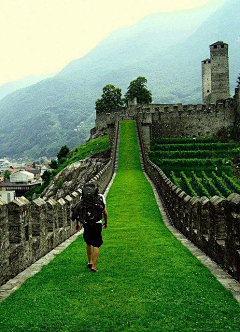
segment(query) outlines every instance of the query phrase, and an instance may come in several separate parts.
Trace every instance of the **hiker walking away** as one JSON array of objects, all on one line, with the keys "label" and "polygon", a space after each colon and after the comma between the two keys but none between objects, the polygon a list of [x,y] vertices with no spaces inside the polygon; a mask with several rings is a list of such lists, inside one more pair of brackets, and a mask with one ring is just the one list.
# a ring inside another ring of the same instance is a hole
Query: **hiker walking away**
[{"label": "hiker walking away", "polygon": [[[83,186],[82,191],[82,195],[79,202],[75,206],[73,209],[72,219],[77,221],[76,231],[80,229],[79,221],[82,225],[83,223],[84,232],[83,236],[86,246],[88,261],[87,267],[93,272],[98,272],[96,265],[98,259],[100,246],[103,244],[102,235],[102,228],[107,228],[108,216],[105,197],[101,194],[99,194],[99,190],[96,183],[88,183]],[[104,217],[104,223],[102,226],[102,217]]]}]

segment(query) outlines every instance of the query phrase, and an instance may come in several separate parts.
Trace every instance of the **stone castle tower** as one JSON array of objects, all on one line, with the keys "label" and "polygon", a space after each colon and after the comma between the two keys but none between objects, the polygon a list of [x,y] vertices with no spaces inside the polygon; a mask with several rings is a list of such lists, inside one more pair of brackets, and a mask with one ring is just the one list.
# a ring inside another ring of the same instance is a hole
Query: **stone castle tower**
[{"label": "stone castle tower", "polygon": [[207,60],[202,61],[202,92],[203,102],[205,105],[208,101],[211,94],[211,60],[209,59],[205,59]]},{"label": "stone castle tower", "polygon": [[229,75],[229,67],[228,48],[228,44],[220,41],[210,45],[210,59],[205,59],[207,60],[202,61],[202,85],[203,103],[216,103],[217,100],[226,99],[230,98]]}]

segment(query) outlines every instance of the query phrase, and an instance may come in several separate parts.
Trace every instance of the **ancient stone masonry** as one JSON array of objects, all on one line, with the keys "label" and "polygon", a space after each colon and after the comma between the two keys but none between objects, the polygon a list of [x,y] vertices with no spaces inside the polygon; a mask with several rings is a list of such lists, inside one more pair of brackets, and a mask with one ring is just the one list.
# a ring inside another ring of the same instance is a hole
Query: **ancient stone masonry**
[{"label": "ancient stone masonry", "polygon": [[211,60],[209,59],[204,59],[206,60],[202,61],[202,93],[203,103],[207,103],[209,99],[209,97],[211,93]]},{"label": "ancient stone masonry", "polygon": [[[52,198],[57,199],[63,198],[72,192],[77,190],[82,187],[83,184],[91,180],[91,178],[101,171],[108,162],[110,157],[110,148],[109,150],[100,152],[94,155],[88,157],[82,160],[80,160],[71,164],[66,167],[54,177],[50,184],[43,192],[40,196],[45,200]],[[59,181],[64,181],[60,189],[59,187]]]},{"label": "ancient stone masonry", "polygon": [[[25,198],[21,197],[7,204],[0,198],[0,285],[4,284],[6,281],[15,276],[76,232],[75,227],[75,223],[71,219],[71,208],[77,201],[81,194],[81,190],[79,189],[64,197],[57,200],[51,198],[45,201],[41,197],[31,202]],[[109,119],[108,124],[109,135],[111,139],[110,143],[111,147],[111,156],[109,161],[99,173],[95,175],[93,179],[97,182],[101,193],[103,193],[111,179],[116,167],[115,163],[119,129],[119,123]]]},{"label": "ancient stone masonry", "polygon": [[[99,123],[98,116],[100,116],[101,122],[101,128],[107,128],[107,122],[110,116],[112,121],[124,119],[130,119],[139,120],[142,124],[147,145],[150,146],[151,141],[158,138],[177,137],[212,137],[224,128],[232,130],[236,127],[238,123],[236,109],[240,109],[239,105],[240,100],[235,95],[235,99],[230,99],[219,101],[215,104],[211,104],[208,106],[200,104],[196,105],[168,104],[133,105],[124,110],[118,112],[108,113],[97,115],[96,125]],[[96,126],[96,133],[98,129]]]},{"label": "ancient stone masonry", "polygon": [[203,98],[203,103],[215,103],[219,100],[224,100],[230,98],[229,73],[228,44],[220,41],[210,45],[210,59],[205,59],[207,60],[202,61],[202,76]]},{"label": "ancient stone masonry", "polygon": [[149,177],[155,185],[160,197],[161,197],[173,224],[176,228],[223,268],[227,270],[234,278],[240,281],[240,195],[236,194],[231,194],[226,200],[215,196],[210,199],[205,197],[199,198],[189,196],[183,191],[170,181],[161,169],[150,161],[148,157],[148,148],[145,140],[144,125],[138,120],[138,131],[143,160],[144,167]]}]

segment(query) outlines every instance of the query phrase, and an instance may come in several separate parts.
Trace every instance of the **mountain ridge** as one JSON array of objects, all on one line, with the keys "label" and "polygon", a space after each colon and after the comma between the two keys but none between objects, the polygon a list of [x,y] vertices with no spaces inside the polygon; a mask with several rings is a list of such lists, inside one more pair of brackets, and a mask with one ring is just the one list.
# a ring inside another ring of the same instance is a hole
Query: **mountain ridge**
[{"label": "mountain ridge", "polygon": [[11,93],[16,91],[27,87],[35,84],[41,81],[54,76],[56,74],[42,74],[38,76],[32,75],[30,75],[18,80],[10,82],[0,85],[0,101],[6,96]]}]

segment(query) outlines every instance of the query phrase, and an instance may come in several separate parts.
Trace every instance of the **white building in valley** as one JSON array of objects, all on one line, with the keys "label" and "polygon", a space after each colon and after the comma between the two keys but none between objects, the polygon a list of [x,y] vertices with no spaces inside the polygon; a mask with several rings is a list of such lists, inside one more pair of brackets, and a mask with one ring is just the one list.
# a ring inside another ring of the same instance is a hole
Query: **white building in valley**
[{"label": "white building in valley", "polygon": [[13,183],[32,183],[34,179],[34,174],[31,173],[26,171],[19,171],[10,175],[10,182]]}]

